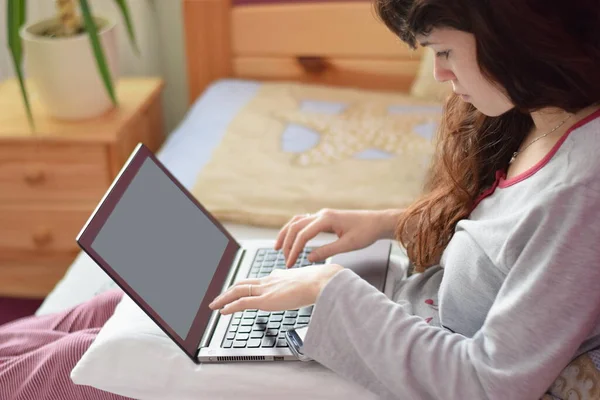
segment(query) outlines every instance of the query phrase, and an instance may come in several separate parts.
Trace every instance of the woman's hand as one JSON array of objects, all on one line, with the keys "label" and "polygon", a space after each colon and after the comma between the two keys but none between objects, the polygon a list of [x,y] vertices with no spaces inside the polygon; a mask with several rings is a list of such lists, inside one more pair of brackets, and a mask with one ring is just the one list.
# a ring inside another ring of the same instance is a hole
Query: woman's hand
[{"label": "woman's hand", "polygon": [[217,297],[209,306],[213,310],[221,309],[221,314],[225,315],[248,309],[257,309],[265,311],[281,311],[300,308],[314,304],[323,288],[336,273],[343,269],[341,265],[331,264],[325,265],[311,265],[304,267],[284,270],[276,269],[268,276],[263,278],[247,279],[237,282],[226,291]]},{"label": "woman's hand", "polygon": [[316,262],[324,260],[333,255],[367,247],[376,241],[385,238],[393,232],[399,216],[402,210],[338,210],[324,209],[315,214],[301,215],[295,216],[279,231],[274,250],[283,250],[287,268],[294,264],[299,254],[309,241],[322,232],[333,232],[340,238],[333,242],[315,249],[308,256],[309,262]]}]

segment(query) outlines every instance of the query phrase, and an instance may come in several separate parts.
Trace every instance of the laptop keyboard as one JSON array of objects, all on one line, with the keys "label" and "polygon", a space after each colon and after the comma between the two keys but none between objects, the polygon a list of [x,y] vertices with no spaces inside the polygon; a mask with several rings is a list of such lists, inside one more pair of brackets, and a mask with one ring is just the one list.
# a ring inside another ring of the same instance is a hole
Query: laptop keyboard
[{"label": "laptop keyboard", "polygon": [[[308,325],[312,314],[313,306],[298,309],[274,312],[253,309],[234,313],[222,344],[222,348],[259,348],[288,347],[285,337],[286,330],[299,328]],[[267,276],[275,269],[285,269],[285,263],[283,252],[270,249],[258,249],[247,278],[259,278]],[[298,268],[313,264],[305,259],[313,248],[306,247],[300,255],[292,268]],[[324,264],[324,262],[319,262],[314,264]]]}]

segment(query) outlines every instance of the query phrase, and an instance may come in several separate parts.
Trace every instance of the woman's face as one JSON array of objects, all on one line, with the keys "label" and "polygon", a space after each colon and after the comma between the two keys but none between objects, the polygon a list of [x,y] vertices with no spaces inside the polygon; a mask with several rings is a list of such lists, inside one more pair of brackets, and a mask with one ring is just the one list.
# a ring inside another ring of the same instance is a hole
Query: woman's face
[{"label": "woman's face", "polygon": [[473,104],[479,111],[488,116],[498,116],[513,108],[513,105],[503,90],[486,79],[482,73],[477,63],[476,44],[474,35],[466,32],[447,28],[435,28],[426,36],[417,34],[417,39],[422,46],[428,47],[435,52],[434,78],[439,82],[451,81],[455,93],[460,94],[463,100]]}]

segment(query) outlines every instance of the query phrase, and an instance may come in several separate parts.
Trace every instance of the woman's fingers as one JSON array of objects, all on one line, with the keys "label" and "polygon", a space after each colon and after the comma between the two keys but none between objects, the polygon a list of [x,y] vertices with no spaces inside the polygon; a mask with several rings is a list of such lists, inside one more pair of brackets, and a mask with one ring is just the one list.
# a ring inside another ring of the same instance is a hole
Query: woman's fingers
[{"label": "woman's fingers", "polygon": [[284,244],[286,238],[291,225],[304,218],[308,217],[308,214],[304,215],[297,215],[291,218],[284,226],[280,231],[276,239],[276,242],[274,248],[275,250],[279,250]]},{"label": "woman's fingers", "polygon": [[286,265],[290,265],[289,253],[299,231],[305,227],[309,223],[317,217],[311,216],[309,217],[300,217],[289,226],[286,236],[284,240],[282,249],[284,257],[286,261]]},{"label": "woman's fingers", "polygon": [[274,247],[275,250],[279,250],[282,246],[288,230],[290,225],[294,222],[294,219],[292,219],[286,223],[279,232],[277,237],[276,240]]},{"label": "woman's fingers", "polygon": [[261,296],[255,296],[251,297],[243,297],[228,304],[219,312],[223,315],[227,315],[232,314],[236,312],[243,311],[249,309],[265,309],[261,305],[264,300]]},{"label": "woman's fingers", "polygon": [[246,279],[233,285],[224,292],[218,296],[209,304],[209,308],[214,310],[222,308],[225,305],[242,297],[259,296],[262,292],[261,279]]},{"label": "woman's fingers", "polygon": [[316,236],[321,232],[324,231],[324,221],[321,219],[316,219],[306,225],[296,236],[292,244],[289,254],[289,258],[286,258],[286,265],[288,268],[295,263],[296,260],[301,251],[303,250],[307,242]]},{"label": "woman's fingers", "polygon": [[315,262],[322,261],[326,259],[331,256],[342,253],[348,251],[351,247],[350,242],[350,238],[346,235],[331,243],[326,244],[315,249],[311,252],[307,258],[309,262]]}]

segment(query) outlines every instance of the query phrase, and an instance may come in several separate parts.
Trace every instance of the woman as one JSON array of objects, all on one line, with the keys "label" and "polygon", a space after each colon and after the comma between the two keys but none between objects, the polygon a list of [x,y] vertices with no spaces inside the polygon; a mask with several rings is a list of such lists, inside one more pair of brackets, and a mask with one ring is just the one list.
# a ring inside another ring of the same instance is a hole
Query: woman
[{"label": "woman", "polygon": [[[435,79],[451,83],[456,94],[447,101],[438,140],[438,148],[424,197],[405,210],[367,211],[324,210],[314,215],[296,216],[280,231],[276,247],[283,250],[291,266],[305,243],[321,231],[334,231],[340,239],[311,253],[313,262],[334,254],[364,247],[380,238],[395,236],[405,247],[417,273],[398,283],[392,301],[343,266],[328,264],[275,272],[266,278],[241,281],[213,301],[211,308],[227,315],[245,309],[284,310],[315,303],[305,343],[305,353],[324,365],[386,398],[419,399],[540,399],[564,367],[579,354],[600,345],[600,248],[600,178],[600,79],[596,76],[600,62],[600,4],[598,0],[575,0],[570,2],[453,0],[375,0],[378,13],[389,28],[412,47],[425,46],[436,52]],[[83,304],[79,309],[84,315],[114,308],[114,293],[108,293],[104,305]],[[85,344],[68,349],[74,365],[86,348]],[[13,372],[13,376],[30,376],[31,367]],[[25,324],[36,322],[27,319],[13,325]]]},{"label": "woman", "polygon": [[425,46],[435,50],[435,78],[452,84],[455,94],[448,100],[439,137],[439,146],[424,197],[402,213],[388,212],[330,211],[293,218],[282,230],[277,241],[292,264],[305,242],[321,231],[333,230],[340,240],[311,254],[314,260],[367,245],[393,231],[407,249],[418,273],[398,285],[393,302],[343,266],[329,265],[284,271],[268,277],[240,282],[215,300],[211,307],[226,315],[243,309],[287,309],[316,303],[305,341],[305,353],[344,377],[359,383],[386,398],[419,399],[534,399],[541,397],[572,358],[600,345],[600,86],[600,0],[555,1],[515,0],[376,0],[377,11],[388,27],[412,47]]}]

